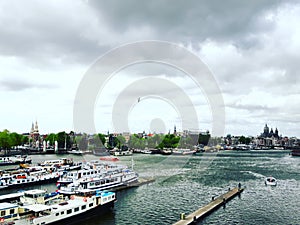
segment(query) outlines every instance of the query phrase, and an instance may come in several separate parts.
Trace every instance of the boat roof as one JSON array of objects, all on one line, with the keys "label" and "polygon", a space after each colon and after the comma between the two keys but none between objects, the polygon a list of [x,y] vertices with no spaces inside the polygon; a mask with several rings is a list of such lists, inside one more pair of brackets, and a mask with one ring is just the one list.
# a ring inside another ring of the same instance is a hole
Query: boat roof
[{"label": "boat roof", "polygon": [[33,204],[31,205],[27,205],[22,207],[31,211],[38,212],[47,210],[52,208],[52,207],[47,205],[41,204]]},{"label": "boat roof", "polygon": [[31,195],[36,194],[43,194],[47,192],[44,190],[36,189],[31,190],[25,191],[26,194],[33,194]]},{"label": "boat roof", "polygon": [[0,196],[0,200],[2,200],[12,198],[16,198],[21,196],[25,194],[22,192],[16,192],[18,193],[13,193],[2,195]]},{"label": "boat roof", "polygon": [[10,203],[3,202],[5,203],[0,203],[0,210],[2,210],[14,208],[18,207],[18,205]]}]

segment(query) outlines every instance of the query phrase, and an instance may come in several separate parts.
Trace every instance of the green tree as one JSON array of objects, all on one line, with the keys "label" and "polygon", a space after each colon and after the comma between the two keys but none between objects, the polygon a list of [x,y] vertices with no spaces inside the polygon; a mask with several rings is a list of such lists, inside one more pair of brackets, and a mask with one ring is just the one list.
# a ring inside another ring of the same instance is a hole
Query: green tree
[{"label": "green tree", "polygon": [[105,146],[106,140],[106,136],[103,134],[99,133],[98,136],[101,142],[100,144],[102,144],[102,146]]},{"label": "green tree", "polygon": [[198,139],[198,144],[201,144],[206,146],[210,140],[211,136],[209,132],[208,131],[205,133],[200,133]]},{"label": "green tree", "polygon": [[49,140],[50,145],[53,146],[54,146],[54,143],[57,139],[57,135],[53,133],[50,133],[45,139],[47,143]]},{"label": "green tree", "polygon": [[21,141],[22,145],[26,144],[30,141],[29,140],[28,136],[22,135]]},{"label": "green tree", "polygon": [[0,132],[0,147],[5,150],[7,150],[11,148],[12,146],[12,142],[10,138],[10,135],[8,130],[4,130],[3,132]]},{"label": "green tree", "polygon": [[158,146],[158,148],[162,149],[165,148],[176,148],[178,145],[180,138],[181,137],[176,136],[173,134],[168,134],[166,135],[165,135],[162,141]]},{"label": "green tree", "polygon": [[70,136],[64,131],[62,132],[60,132],[56,134],[58,143],[58,148],[65,148],[65,145],[68,150],[71,146]]},{"label": "green tree", "polygon": [[86,134],[82,134],[84,135],[77,136],[76,135],[75,140],[78,145],[78,148],[81,150],[87,150],[88,148],[88,139]]},{"label": "green tree", "polygon": [[244,136],[240,136],[238,140],[240,142],[238,143],[245,144],[246,144],[246,138]]}]

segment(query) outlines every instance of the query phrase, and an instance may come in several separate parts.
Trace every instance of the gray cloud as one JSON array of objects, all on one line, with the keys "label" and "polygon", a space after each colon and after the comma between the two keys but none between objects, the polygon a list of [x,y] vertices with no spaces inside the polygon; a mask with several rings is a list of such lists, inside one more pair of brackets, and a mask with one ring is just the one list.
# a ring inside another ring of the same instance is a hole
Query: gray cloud
[{"label": "gray cloud", "polygon": [[16,92],[23,91],[29,89],[35,88],[42,89],[51,89],[59,87],[57,85],[49,84],[41,84],[31,83],[27,81],[21,80],[15,80],[9,79],[7,80],[0,80],[0,88],[1,90],[12,91]]},{"label": "gray cloud", "polygon": [[250,36],[252,33],[265,32],[273,28],[273,24],[260,16],[267,11],[275,10],[288,2],[286,1],[271,1],[265,0],[257,1],[238,1],[234,0],[226,1],[226,4],[216,0],[210,1],[199,0],[177,1],[165,1],[157,0],[144,2],[137,0],[130,0],[121,2],[114,0],[112,1],[89,1],[92,7],[96,7],[101,18],[104,17],[106,22],[116,30],[123,33],[132,27],[149,27],[153,29],[158,37],[168,40],[174,40],[182,42],[200,42],[206,39],[225,40],[247,48],[260,41]]},{"label": "gray cloud", "polygon": [[[32,68],[42,67],[48,74],[55,73],[56,68],[53,63],[67,68],[80,64],[87,67],[97,58],[112,48],[128,42],[155,39],[179,43],[189,48],[195,53],[207,58],[207,63],[213,72],[221,90],[228,100],[226,106],[236,112],[243,110],[248,114],[263,121],[269,118],[283,122],[295,122],[298,118],[298,109],[295,105],[295,98],[290,98],[291,95],[299,95],[299,74],[300,68],[299,61],[300,55],[298,37],[290,38],[284,24],[279,27],[279,16],[283,9],[286,15],[292,13],[292,9],[299,6],[298,1],[268,0],[243,1],[231,0],[225,2],[214,0],[210,1],[198,0],[179,1],[175,0],[164,0],[142,1],[137,0],[117,1],[98,1],[94,0],[84,1],[62,1],[58,2],[29,0],[25,4],[16,0],[0,2],[0,57],[21,59],[16,62],[23,65],[15,68]],[[186,74],[173,68],[157,65],[135,65],[127,71],[130,76],[151,76],[182,77]],[[32,82],[26,79],[13,78],[0,80],[0,90],[17,91],[30,90],[36,88],[49,89],[60,88],[54,85]],[[260,104],[261,99],[257,98],[257,104],[253,101],[249,103],[231,103],[236,99],[240,99],[252,92],[254,87],[258,91],[268,93],[268,99],[274,103],[269,105]],[[220,46],[219,52],[209,55],[209,51],[216,45]],[[142,93],[142,89],[137,88],[134,93],[128,93],[128,97]],[[281,103],[275,104],[279,95],[286,97],[286,103],[281,99]],[[197,90],[193,91],[191,86],[184,87],[194,95],[198,94]],[[207,51],[204,47],[210,43],[214,46]],[[227,55],[225,51],[226,46],[233,47]],[[11,73],[16,71],[2,71],[0,75]],[[268,20],[267,15],[275,16],[274,20]],[[176,90],[166,90],[176,96]],[[195,104],[203,105],[202,100]],[[246,119],[240,125],[246,125]],[[296,26],[292,29],[297,30]]]}]

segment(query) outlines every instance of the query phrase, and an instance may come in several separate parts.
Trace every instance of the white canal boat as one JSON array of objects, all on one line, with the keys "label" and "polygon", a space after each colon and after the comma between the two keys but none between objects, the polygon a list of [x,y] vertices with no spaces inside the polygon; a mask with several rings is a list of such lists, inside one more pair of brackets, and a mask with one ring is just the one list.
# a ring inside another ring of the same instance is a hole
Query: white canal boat
[{"label": "white canal boat", "polygon": [[[45,203],[43,190],[41,192],[33,190],[32,193],[28,192],[24,196],[24,198],[29,198],[23,204],[0,203],[0,223],[6,224],[25,225],[46,225],[50,224],[53,225],[70,224],[75,221],[78,222],[94,215],[98,215],[113,207],[116,197],[115,193],[111,192],[101,191],[83,190],[77,192],[69,198],[66,197],[62,198],[56,198],[52,197],[52,200],[47,203]],[[26,204],[31,197],[32,201],[28,204]]]},{"label": "white canal boat", "polygon": [[[128,186],[128,185],[138,181],[138,174],[132,170],[123,167],[116,167],[116,168],[104,171],[95,170],[91,170],[85,171],[70,172],[66,175],[62,177],[58,180],[57,185],[59,192],[66,195],[70,195],[74,194],[78,190],[89,189],[106,190],[122,186]],[[78,176],[78,173],[82,175]]]}]

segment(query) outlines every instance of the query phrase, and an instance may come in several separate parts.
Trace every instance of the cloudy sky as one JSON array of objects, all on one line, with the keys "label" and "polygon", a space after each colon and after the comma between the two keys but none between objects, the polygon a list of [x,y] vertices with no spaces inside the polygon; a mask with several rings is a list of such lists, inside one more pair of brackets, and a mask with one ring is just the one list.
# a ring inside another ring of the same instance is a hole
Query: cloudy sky
[{"label": "cloudy sky", "polygon": [[[73,114],[76,95],[82,80],[93,65],[110,51],[130,43],[151,40],[170,42],[180,46],[198,56],[211,72],[222,95],[225,109],[225,129],[223,134],[257,135],[262,132],[265,123],[274,128],[278,128],[280,134],[300,137],[300,62],[300,31],[298,24],[300,20],[300,3],[296,1],[267,1],[263,0],[247,1],[202,1],[197,0],[181,1],[141,1],[137,0],[117,1],[73,1],[69,0],[59,1],[4,1],[0,2],[0,128],[18,132],[29,132],[32,122],[37,120],[42,133],[74,130]],[[113,117],[118,117],[123,108],[127,117],[116,119],[127,124],[130,132],[149,131],[167,131],[176,125],[178,130],[186,129],[211,130],[213,121],[211,105],[204,89],[199,88],[189,76],[177,68],[159,63],[140,63],[125,67],[117,71],[101,84],[103,88],[97,94],[93,114],[87,116],[92,116],[97,132],[104,132],[117,130]],[[193,119],[184,125],[184,119],[178,112],[184,107],[195,111],[198,117],[197,122]],[[156,85],[163,84],[153,95],[148,91]],[[161,54],[156,48],[154,55]],[[134,98],[137,102],[125,101]],[[183,97],[181,101],[171,101]]]}]

